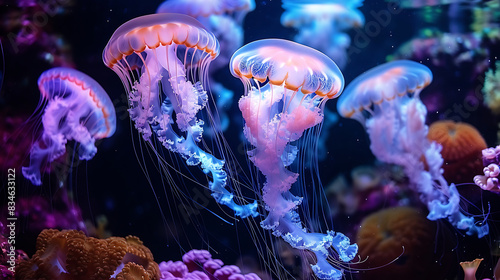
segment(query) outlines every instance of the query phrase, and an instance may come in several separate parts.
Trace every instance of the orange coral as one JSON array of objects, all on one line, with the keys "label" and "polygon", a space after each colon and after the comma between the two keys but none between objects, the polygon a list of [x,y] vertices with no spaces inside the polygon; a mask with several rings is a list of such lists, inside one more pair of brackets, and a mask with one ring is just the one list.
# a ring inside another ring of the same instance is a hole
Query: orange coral
[{"label": "orange coral", "polygon": [[152,253],[137,237],[129,236],[125,238],[117,237],[112,237],[105,239],[98,239],[86,236],[83,232],[74,230],[63,230],[47,229],[42,231],[38,237],[36,246],[37,251],[29,261],[22,262],[16,269],[16,279],[39,279],[82,280],[87,279],[102,280],[106,279],[129,280],[139,279],[144,280],[159,280],[160,276],[158,264],[154,262]]},{"label": "orange coral", "polygon": [[486,142],[476,128],[466,123],[458,123],[451,121],[438,121],[431,124],[429,128],[428,137],[431,141],[435,141],[443,146],[441,153],[445,163],[443,164],[444,176],[449,182],[460,183],[472,182],[475,175],[482,173],[483,165],[481,151],[487,148]]},{"label": "orange coral", "polygon": [[365,218],[361,224],[357,235],[358,253],[363,261],[356,266],[360,271],[360,278],[364,280],[369,279],[395,279],[416,280],[424,279],[440,280],[445,278],[444,274],[448,272],[453,261],[448,260],[451,256],[446,255],[436,256],[434,251],[435,247],[436,226],[434,222],[430,221],[417,210],[409,207],[396,207],[377,212]]}]

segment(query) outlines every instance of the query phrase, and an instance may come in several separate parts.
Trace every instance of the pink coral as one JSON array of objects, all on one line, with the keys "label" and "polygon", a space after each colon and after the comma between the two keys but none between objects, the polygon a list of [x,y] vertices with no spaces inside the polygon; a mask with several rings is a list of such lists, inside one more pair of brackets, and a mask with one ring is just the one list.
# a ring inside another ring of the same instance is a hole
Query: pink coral
[{"label": "pink coral", "polygon": [[499,186],[499,182],[498,178],[497,178],[500,173],[500,169],[498,165],[492,163],[483,169],[484,175],[478,175],[474,177],[474,183],[480,187],[485,190],[494,191],[500,191]]},{"label": "pink coral", "polygon": [[500,192],[499,184],[500,166],[500,146],[493,148],[489,148],[482,150],[482,158],[484,167],[483,171],[484,175],[479,175],[475,176],[473,180],[476,185],[485,190],[496,192]]},{"label": "pink coral", "polygon": [[171,261],[159,263],[159,267],[161,272],[161,280],[243,280],[261,280],[260,277],[253,273],[243,275],[238,267],[234,265],[225,265],[220,259],[213,259],[210,253],[205,250],[191,250],[185,254],[182,258],[183,261]]}]

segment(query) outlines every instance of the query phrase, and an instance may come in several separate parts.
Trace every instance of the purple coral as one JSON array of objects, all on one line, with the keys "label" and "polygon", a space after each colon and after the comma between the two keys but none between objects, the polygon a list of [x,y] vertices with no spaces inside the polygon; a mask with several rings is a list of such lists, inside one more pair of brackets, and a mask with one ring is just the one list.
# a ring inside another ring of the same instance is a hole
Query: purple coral
[{"label": "purple coral", "polygon": [[182,256],[182,261],[171,261],[159,263],[159,267],[161,272],[161,280],[230,280],[261,280],[260,277],[253,273],[243,275],[238,267],[234,265],[225,265],[220,259],[213,259],[210,253],[205,250],[191,250]]},{"label": "purple coral", "polygon": [[8,230],[4,224],[0,221],[0,279],[9,280],[14,280],[14,267],[18,265],[22,260],[27,260],[28,258],[27,254],[21,250],[15,249],[14,244],[11,244],[7,238],[8,234]]},{"label": "purple coral", "polygon": [[500,166],[500,145],[496,147],[484,149],[482,152],[482,156],[483,164],[485,167],[483,170],[484,175],[478,175],[474,177],[474,183],[481,188],[489,191],[500,192],[499,184]]}]

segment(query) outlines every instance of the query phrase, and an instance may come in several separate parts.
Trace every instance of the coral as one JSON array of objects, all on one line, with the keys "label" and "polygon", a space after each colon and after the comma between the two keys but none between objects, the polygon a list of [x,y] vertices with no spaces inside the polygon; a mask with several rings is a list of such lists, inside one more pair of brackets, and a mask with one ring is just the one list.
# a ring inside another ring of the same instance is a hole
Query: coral
[{"label": "coral", "polygon": [[498,177],[500,173],[500,169],[498,165],[496,164],[491,164],[486,167],[483,170],[484,175],[479,175],[474,177],[474,183],[478,186],[485,190],[500,192]]},{"label": "coral", "polygon": [[111,230],[110,232],[107,227],[108,227],[109,222],[106,216],[104,215],[98,215],[95,220],[95,225],[94,222],[90,220],[86,220],[85,222],[85,226],[88,232],[88,235],[102,239],[108,238],[112,236]]},{"label": "coral", "polygon": [[473,14],[473,22],[470,27],[475,33],[479,34],[483,34],[493,41],[498,41],[499,25],[498,23],[500,19],[500,5],[498,1],[492,0],[484,1],[484,5],[474,6],[472,10]]},{"label": "coral", "polygon": [[25,235],[29,232],[34,232],[37,234],[44,229],[50,228],[61,229],[73,229],[87,231],[83,219],[80,207],[69,197],[72,195],[67,193],[66,189],[62,188],[50,198],[42,196],[38,196],[20,197],[17,202],[16,217],[25,219],[30,228],[25,230]]},{"label": "coral", "polygon": [[[369,258],[365,262],[361,262],[357,267],[362,269],[360,273],[362,279],[403,279],[407,280],[418,279],[444,279],[443,274],[448,271],[446,256],[436,256],[434,251],[435,242],[436,226],[417,210],[409,207],[396,207],[377,212],[364,219],[357,234],[357,240],[361,259]],[[440,261],[435,261],[441,257]]]},{"label": "coral", "polygon": [[24,251],[20,250],[15,250],[14,244],[11,244],[13,239],[9,239],[11,229],[7,230],[5,226],[0,221],[0,279],[7,280],[14,280],[14,269],[21,261],[29,259]]},{"label": "coral", "polygon": [[496,62],[496,71],[492,71],[494,70],[490,68],[486,74],[485,79],[484,86],[482,90],[484,97],[484,104],[496,115],[500,114],[500,70],[499,72],[500,66],[500,62]]},{"label": "coral", "polygon": [[460,262],[460,264],[464,271],[465,276],[464,280],[476,280],[475,274],[477,270],[478,267],[483,259],[475,259],[474,261],[462,262]]},{"label": "coral", "polygon": [[395,53],[387,57],[389,61],[401,59],[407,59],[422,62],[431,67],[433,72],[440,74],[441,80],[446,79],[452,79],[456,82],[454,74],[455,69],[461,69],[460,82],[472,82],[488,68],[489,63],[490,49],[483,44],[482,37],[472,33],[448,33],[435,30],[423,30],[419,36],[404,43],[397,49]]},{"label": "coral", "polygon": [[30,260],[20,263],[16,270],[16,279],[56,279],[67,280],[93,279],[97,280],[112,279],[122,280],[127,279],[147,279],[152,280],[160,278],[158,264],[154,262],[152,253],[137,237],[129,236],[125,238],[117,237],[111,237],[107,239],[98,239],[86,236],[83,232],[74,230],[62,230],[46,229],[39,234],[37,241],[37,251]]},{"label": "coral", "polygon": [[[3,3],[3,8],[0,12],[0,18],[4,23],[0,28],[0,38],[11,44],[5,44],[8,52],[12,51],[13,55],[24,54],[29,51],[32,46],[36,48],[38,58],[54,66],[61,66],[74,67],[71,48],[59,34],[55,34],[54,29],[55,18],[67,16],[76,2],[71,0],[65,1],[44,1],[26,0],[16,1],[8,0]],[[46,22],[41,23],[39,20],[42,16]]]},{"label": "coral", "polygon": [[471,182],[474,176],[482,170],[483,166],[481,158],[481,151],[487,147],[486,142],[476,128],[466,123],[459,123],[451,121],[438,121],[431,124],[427,136],[429,140],[439,143],[442,147],[441,154],[445,163],[442,166],[444,172],[443,175],[448,182],[460,183]]},{"label": "coral", "polygon": [[484,175],[478,175],[473,178],[474,183],[478,186],[484,190],[495,192],[500,192],[499,183],[498,179],[500,172],[500,146],[496,146],[498,147],[484,149],[482,152],[482,159],[484,168],[483,171]]},{"label": "coral", "polygon": [[351,177],[353,181],[353,186],[355,190],[360,191],[364,191],[372,189],[380,186],[381,182],[381,176],[376,168],[372,166],[358,166],[351,171]]},{"label": "coral", "polygon": [[160,263],[159,268],[161,272],[161,280],[175,280],[188,279],[211,280],[259,280],[262,279],[253,273],[242,275],[240,269],[234,265],[224,265],[222,261],[218,259],[213,259],[210,253],[205,250],[191,250],[182,256],[182,261],[169,261]]}]

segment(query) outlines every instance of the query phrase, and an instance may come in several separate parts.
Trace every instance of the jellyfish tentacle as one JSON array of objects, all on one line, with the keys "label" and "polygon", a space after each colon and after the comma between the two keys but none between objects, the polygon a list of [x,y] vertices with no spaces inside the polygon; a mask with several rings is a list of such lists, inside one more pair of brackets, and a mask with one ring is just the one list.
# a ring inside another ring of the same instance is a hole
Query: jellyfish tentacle
[{"label": "jellyfish tentacle", "polygon": [[[283,111],[280,116],[270,116],[269,112],[274,110],[258,110],[259,102],[251,102],[259,97],[260,105],[280,101],[285,94],[277,93],[280,89],[275,88],[272,92],[269,84],[259,90],[254,88],[245,96],[240,99],[239,105],[246,122],[246,131],[249,139],[258,139],[257,147],[250,152],[252,161],[266,177],[266,181],[263,186],[263,197],[268,215],[261,223],[262,227],[272,231],[275,236],[281,237],[296,249],[309,250],[315,253],[318,262],[311,266],[315,274],[322,279],[340,279],[343,274],[342,270],[335,269],[327,260],[329,256],[328,249],[333,247],[343,261],[349,261],[353,259],[357,251],[357,244],[350,244],[349,239],[342,234],[330,231],[325,234],[315,233],[309,233],[301,224],[299,214],[295,211],[301,203],[303,198],[293,196],[289,190],[296,181],[299,175],[288,170],[282,162],[282,157],[287,153],[286,148],[290,141],[297,140],[302,134],[304,130],[316,125],[322,121],[322,116],[317,107],[313,106],[312,102],[304,102],[305,107],[299,106],[290,110],[290,112]],[[268,127],[264,133],[260,133],[262,127]],[[262,120],[270,120],[263,124]],[[289,158],[289,164],[294,161]]]}]

